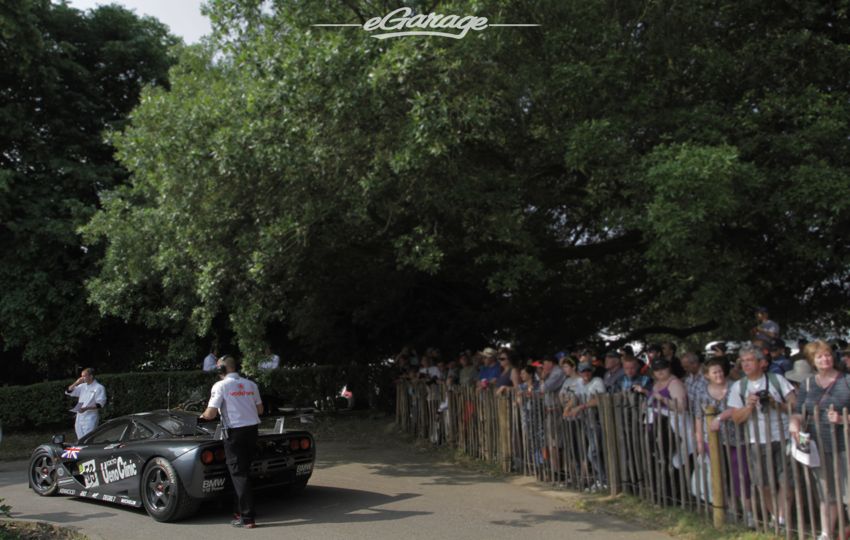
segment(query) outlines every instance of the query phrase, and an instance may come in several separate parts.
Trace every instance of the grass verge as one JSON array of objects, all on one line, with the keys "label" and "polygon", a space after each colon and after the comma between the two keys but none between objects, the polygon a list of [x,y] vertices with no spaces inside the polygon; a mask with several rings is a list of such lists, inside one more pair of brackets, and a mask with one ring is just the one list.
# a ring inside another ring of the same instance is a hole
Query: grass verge
[{"label": "grass verge", "polygon": [[719,529],[714,528],[711,520],[700,514],[679,508],[659,507],[634,496],[622,494],[616,496],[582,495],[576,506],[585,511],[604,513],[637,523],[648,529],[664,531],[678,538],[689,540],[767,540],[777,538],[772,535],[766,535],[732,524],[728,524]]},{"label": "grass verge", "polygon": [[88,540],[88,537],[70,529],[39,522],[26,522],[18,521],[0,520],[0,540]]}]

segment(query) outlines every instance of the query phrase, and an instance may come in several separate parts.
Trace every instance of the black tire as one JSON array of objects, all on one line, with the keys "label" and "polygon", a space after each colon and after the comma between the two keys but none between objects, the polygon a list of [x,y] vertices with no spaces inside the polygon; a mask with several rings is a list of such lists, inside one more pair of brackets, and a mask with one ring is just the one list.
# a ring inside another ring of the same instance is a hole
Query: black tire
[{"label": "black tire", "polygon": [[196,512],[198,508],[200,501],[189,496],[172,465],[164,458],[158,457],[150,460],[145,467],[141,480],[140,491],[145,509],[154,520],[161,522],[171,522],[180,520]]},{"label": "black tire", "polygon": [[38,494],[42,496],[52,496],[58,494],[58,481],[56,467],[61,466],[57,458],[48,451],[44,449],[40,449],[35,452],[31,458],[28,469],[29,483],[30,487]]}]

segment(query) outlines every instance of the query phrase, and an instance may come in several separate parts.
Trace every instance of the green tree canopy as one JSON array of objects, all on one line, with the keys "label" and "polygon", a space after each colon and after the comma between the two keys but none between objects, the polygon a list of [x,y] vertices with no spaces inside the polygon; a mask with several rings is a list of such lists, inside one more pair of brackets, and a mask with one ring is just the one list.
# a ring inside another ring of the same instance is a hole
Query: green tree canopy
[{"label": "green tree canopy", "polygon": [[200,336],[226,316],[246,353],[257,353],[271,328],[286,331],[299,345],[323,356],[387,353],[409,340],[471,347],[498,336],[536,349],[588,337],[601,328],[640,335],[644,327],[669,327],[683,335],[700,328],[742,337],[755,303],[768,304],[782,323],[847,324],[850,133],[850,33],[846,4],[791,4],[762,1],[618,2],[600,0],[404,2],[421,12],[477,14],[496,22],[541,24],[539,28],[489,28],[457,40],[427,36],[377,40],[359,28],[319,28],[315,23],[357,23],[385,13],[396,3],[214,0],[208,5],[217,39],[187,51],[172,73],[171,90],[147,89],[131,123],[114,141],[132,182],[104,195],[102,208],[87,227],[89,241],[107,246],[100,275],[90,282],[91,298],[106,312],[157,326],[190,321]]},{"label": "green tree canopy", "polygon": [[0,244],[4,258],[0,270],[0,341],[10,357],[23,358],[43,371],[91,348],[93,341],[102,341],[111,327],[88,302],[83,282],[94,274],[100,254],[83,246],[77,228],[89,221],[99,202],[99,194],[125,182],[128,173],[113,158],[114,149],[103,141],[104,129],[121,129],[145,85],[166,85],[168,69],[174,61],[167,49],[178,42],[161,23],[115,6],[105,6],[85,13],[47,0],[3,1],[0,11],[0,49],[4,58],[0,66]]}]

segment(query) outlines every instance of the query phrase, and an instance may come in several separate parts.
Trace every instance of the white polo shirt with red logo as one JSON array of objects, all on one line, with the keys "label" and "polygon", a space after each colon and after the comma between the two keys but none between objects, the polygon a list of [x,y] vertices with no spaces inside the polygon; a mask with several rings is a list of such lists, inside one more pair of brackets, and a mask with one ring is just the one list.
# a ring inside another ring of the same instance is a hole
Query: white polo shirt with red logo
[{"label": "white polo shirt with red logo", "polygon": [[262,403],[257,385],[253,381],[243,378],[237,373],[228,373],[222,380],[214,384],[211,390],[211,398],[207,407],[219,409],[224,427],[235,428],[259,424],[260,420],[257,411],[257,405]]}]

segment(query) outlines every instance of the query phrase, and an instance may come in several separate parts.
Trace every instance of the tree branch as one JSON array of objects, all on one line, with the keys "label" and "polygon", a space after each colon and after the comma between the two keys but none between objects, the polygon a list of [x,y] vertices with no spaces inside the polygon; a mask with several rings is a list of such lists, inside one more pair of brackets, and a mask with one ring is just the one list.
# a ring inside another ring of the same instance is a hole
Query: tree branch
[{"label": "tree branch", "polygon": [[566,260],[589,259],[595,259],[624,252],[635,249],[639,249],[644,243],[640,231],[633,230],[614,238],[595,243],[589,244],[570,246],[559,249],[556,253],[562,259]]},{"label": "tree branch", "polygon": [[355,3],[351,0],[342,0],[343,4],[353,11],[361,22],[361,24],[365,24],[366,20],[365,16],[362,13]]},{"label": "tree branch", "polygon": [[701,332],[706,332],[717,329],[719,326],[718,322],[713,319],[691,327],[681,328],[660,325],[643,327],[632,331],[624,337],[612,343],[612,347],[618,347],[623,344],[636,340],[643,340],[647,335],[654,334],[667,334],[683,339],[693,334]]}]

